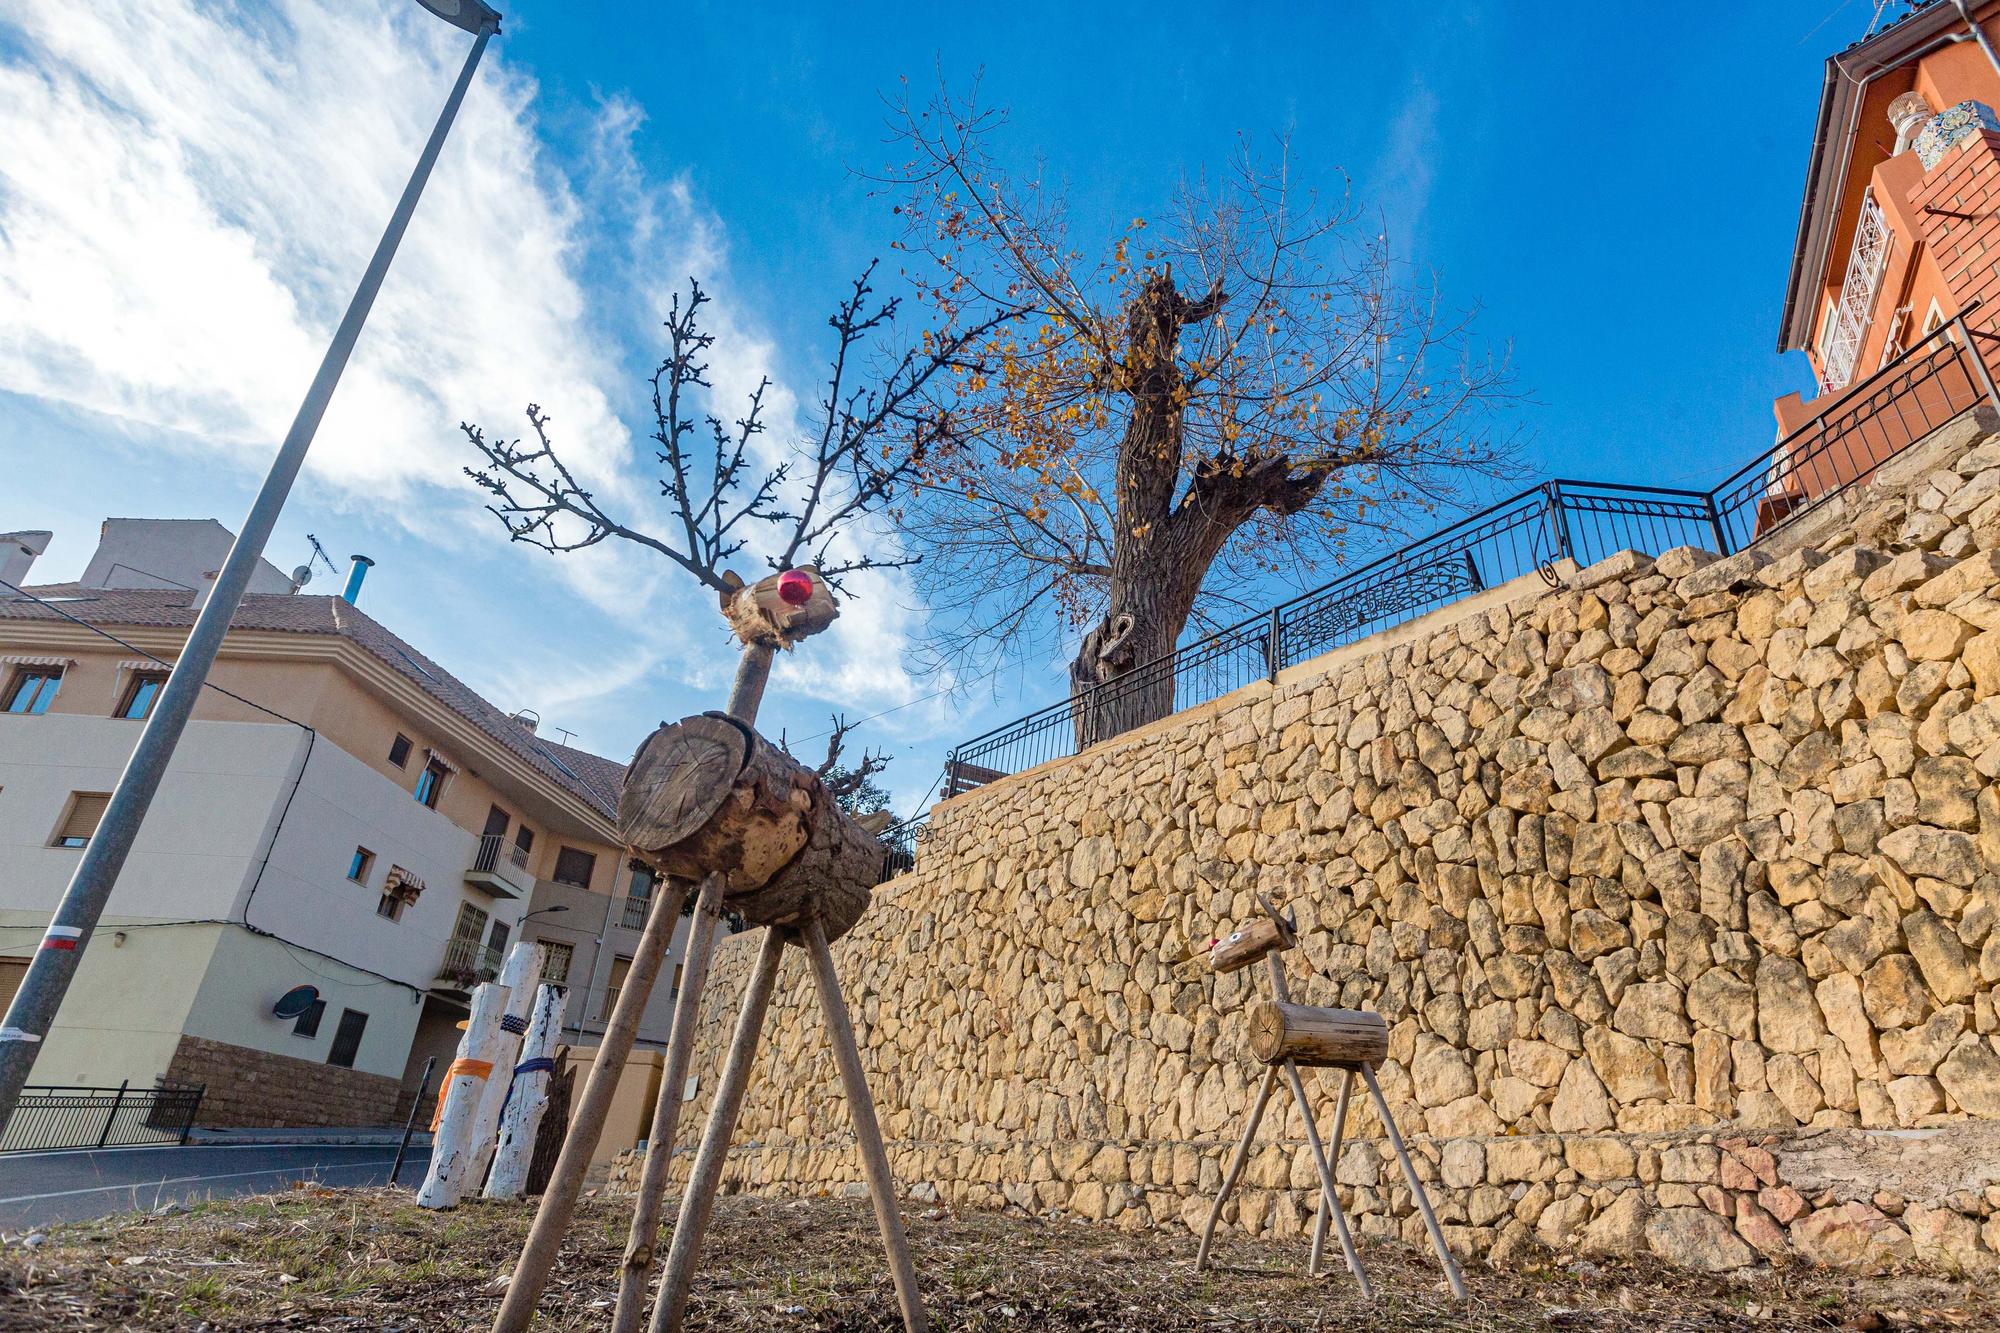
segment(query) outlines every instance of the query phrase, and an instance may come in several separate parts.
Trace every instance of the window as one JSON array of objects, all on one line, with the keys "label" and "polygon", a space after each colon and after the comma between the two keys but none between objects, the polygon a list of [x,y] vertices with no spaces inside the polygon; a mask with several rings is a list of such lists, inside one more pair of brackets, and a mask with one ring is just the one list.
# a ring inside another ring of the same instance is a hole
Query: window
[{"label": "window", "polygon": [[514,865],[523,869],[527,869],[534,839],[533,831],[524,824],[516,830],[512,860]]},{"label": "window", "polygon": [[153,706],[168,677],[165,672],[137,672],[132,675],[116,715],[121,719],[141,720],[149,716]]},{"label": "window", "polygon": [[329,1065],[353,1068],[368,1018],[367,1013],[346,1009],[342,1013],[327,1059]]},{"label": "window", "polygon": [[376,912],[378,916],[391,921],[399,921],[407,901],[397,894],[384,893],[378,902]]},{"label": "window", "polygon": [[63,671],[61,667],[26,667],[17,672],[8,691],[4,705],[0,705],[0,712],[37,715],[45,713],[56,695],[62,679]]},{"label": "window", "polygon": [[630,967],[631,959],[625,956],[615,956],[610,970],[601,1011],[598,1017],[602,1021],[607,1021],[614,1010]]},{"label": "window", "polygon": [[325,999],[315,999],[304,1013],[296,1020],[293,1030],[294,1035],[306,1038],[315,1038],[327,1006]]},{"label": "window", "polygon": [[539,943],[543,952],[541,983],[553,985],[566,985],[573,956],[573,946],[569,943],[543,940]]},{"label": "window", "polygon": [[643,929],[656,883],[653,873],[649,868],[634,865],[621,923],[624,927],[632,929]]},{"label": "window", "polygon": [[347,875],[350,880],[365,885],[372,869],[374,854],[365,847],[357,846],[354,850]]},{"label": "window", "polygon": [[90,793],[78,792],[72,794],[70,807],[50,844],[64,849],[85,847],[95,832],[108,804],[110,797],[108,793]]},{"label": "window", "polygon": [[508,922],[496,921],[493,925],[488,944],[496,956],[503,956],[511,935],[511,927]]},{"label": "window", "polygon": [[489,920],[489,913],[469,903],[461,903],[460,911],[453,931],[454,938],[467,939],[477,942],[483,935]]},{"label": "window", "polygon": [[414,794],[419,804],[435,809],[443,786],[449,772],[448,768],[436,759],[428,761],[417,782]]},{"label": "window", "polygon": [[560,849],[552,877],[554,881],[588,889],[593,876],[596,859],[595,854],[566,846]]},{"label": "window", "polygon": [[388,753],[388,761],[394,766],[400,769],[406,766],[413,747],[412,741],[407,736],[397,733]]},{"label": "window", "polygon": [[677,995],[682,981],[684,964],[676,963],[673,974],[670,995]]}]

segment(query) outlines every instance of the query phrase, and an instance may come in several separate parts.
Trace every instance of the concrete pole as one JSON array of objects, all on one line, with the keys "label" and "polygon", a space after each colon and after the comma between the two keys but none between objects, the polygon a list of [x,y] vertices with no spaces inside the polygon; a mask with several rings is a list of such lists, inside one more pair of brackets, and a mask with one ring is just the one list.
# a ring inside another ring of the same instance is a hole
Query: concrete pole
[{"label": "concrete pole", "polygon": [[525,1189],[540,1125],[546,1108],[551,1069],[537,1066],[549,1061],[558,1042],[565,994],[561,987],[545,984],[539,987],[533,1013],[512,1081],[512,1091],[500,1120],[498,1143],[482,1195],[490,1199],[518,1198]]},{"label": "concrete pole", "polygon": [[541,964],[541,952],[537,944],[522,939],[512,946],[500,972],[499,983],[508,989],[508,999],[495,1040],[493,1059],[495,1068],[482,1093],[470,1141],[472,1159],[465,1178],[467,1188],[478,1188],[492,1158],[502,1107],[506,1103],[512,1075],[535,999]]},{"label": "concrete pole", "polygon": [[454,1207],[463,1193],[472,1159],[472,1134],[484,1088],[490,1079],[500,1021],[509,997],[506,987],[489,982],[475,988],[468,1024],[441,1091],[441,1117],[434,1135],[430,1166],[416,1198],[420,1206],[439,1209]]},{"label": "concrete pole", "polygon": [[474,44],[281,447],[200,612],[118,782],[100,824],[84,850],[51,923],[4,1017],[0,1019],[0,1127],[6,1124],[120,874],[291,489],[432,170],[481,57],[498,23],[495,15],[492,25],[480,27]]}]

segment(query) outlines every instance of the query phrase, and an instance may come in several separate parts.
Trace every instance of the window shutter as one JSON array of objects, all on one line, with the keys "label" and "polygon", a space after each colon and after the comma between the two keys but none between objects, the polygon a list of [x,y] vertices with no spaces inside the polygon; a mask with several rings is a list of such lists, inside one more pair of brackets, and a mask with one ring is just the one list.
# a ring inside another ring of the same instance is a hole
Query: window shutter
[{"label": "window shutter", "polygon": [[86,840],[93,835],[107,807],[110,798],[109,794],[89,793],[77,793],[70,811],[58,835],[59,840],[77,838]]}]

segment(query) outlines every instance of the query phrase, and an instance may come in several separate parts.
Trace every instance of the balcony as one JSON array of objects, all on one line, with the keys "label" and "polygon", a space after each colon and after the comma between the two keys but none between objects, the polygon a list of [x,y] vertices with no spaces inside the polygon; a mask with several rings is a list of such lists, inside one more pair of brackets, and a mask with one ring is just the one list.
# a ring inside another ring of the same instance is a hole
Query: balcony
[{"label": "balcony", "polygon": [[467,883],[497,897],[515,899],[527,898],[532,892],[535,880],[527,869],[527,853],[507,839],[504,834],[487,834],[481,837],[473,864],[464,874]]},{"label": "balcony", "polygon": [[437,972],[437,979],[445,990],[468,991],[479,983],[496,979],[503,961],[501,951],[484,945],[479,939],[455,935],[448,940],[447,947]]},{"label": "balcony", "polygon": [[621,925],[626,929],[643,930],[650,907],[650,899],[628,896],[625,900],[622,908]]}]

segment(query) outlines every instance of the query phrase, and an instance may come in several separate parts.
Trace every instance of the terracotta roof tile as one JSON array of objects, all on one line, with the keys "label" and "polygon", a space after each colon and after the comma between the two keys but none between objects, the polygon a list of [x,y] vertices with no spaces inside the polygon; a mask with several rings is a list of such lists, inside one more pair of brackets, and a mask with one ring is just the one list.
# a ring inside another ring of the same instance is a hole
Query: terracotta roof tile
[{"label": "terracotta roof tile", "polygon": [[[587,802],[592,808],[613,821],[625,770],[623,764],[535,736],[427,656],[362,611],[336,596],[251,594],[245,598],[231,625],[236,629],[337,635],[356,644],[501,744],[544,777]],[[22,598],[0,598],[0,620],[58,621],[66,614],[96,627],[192,628],[196,616],[191,593],[175,590],[90,588],[75,583],[34,586],[24,590],[52,604],[47,606]]]}]

